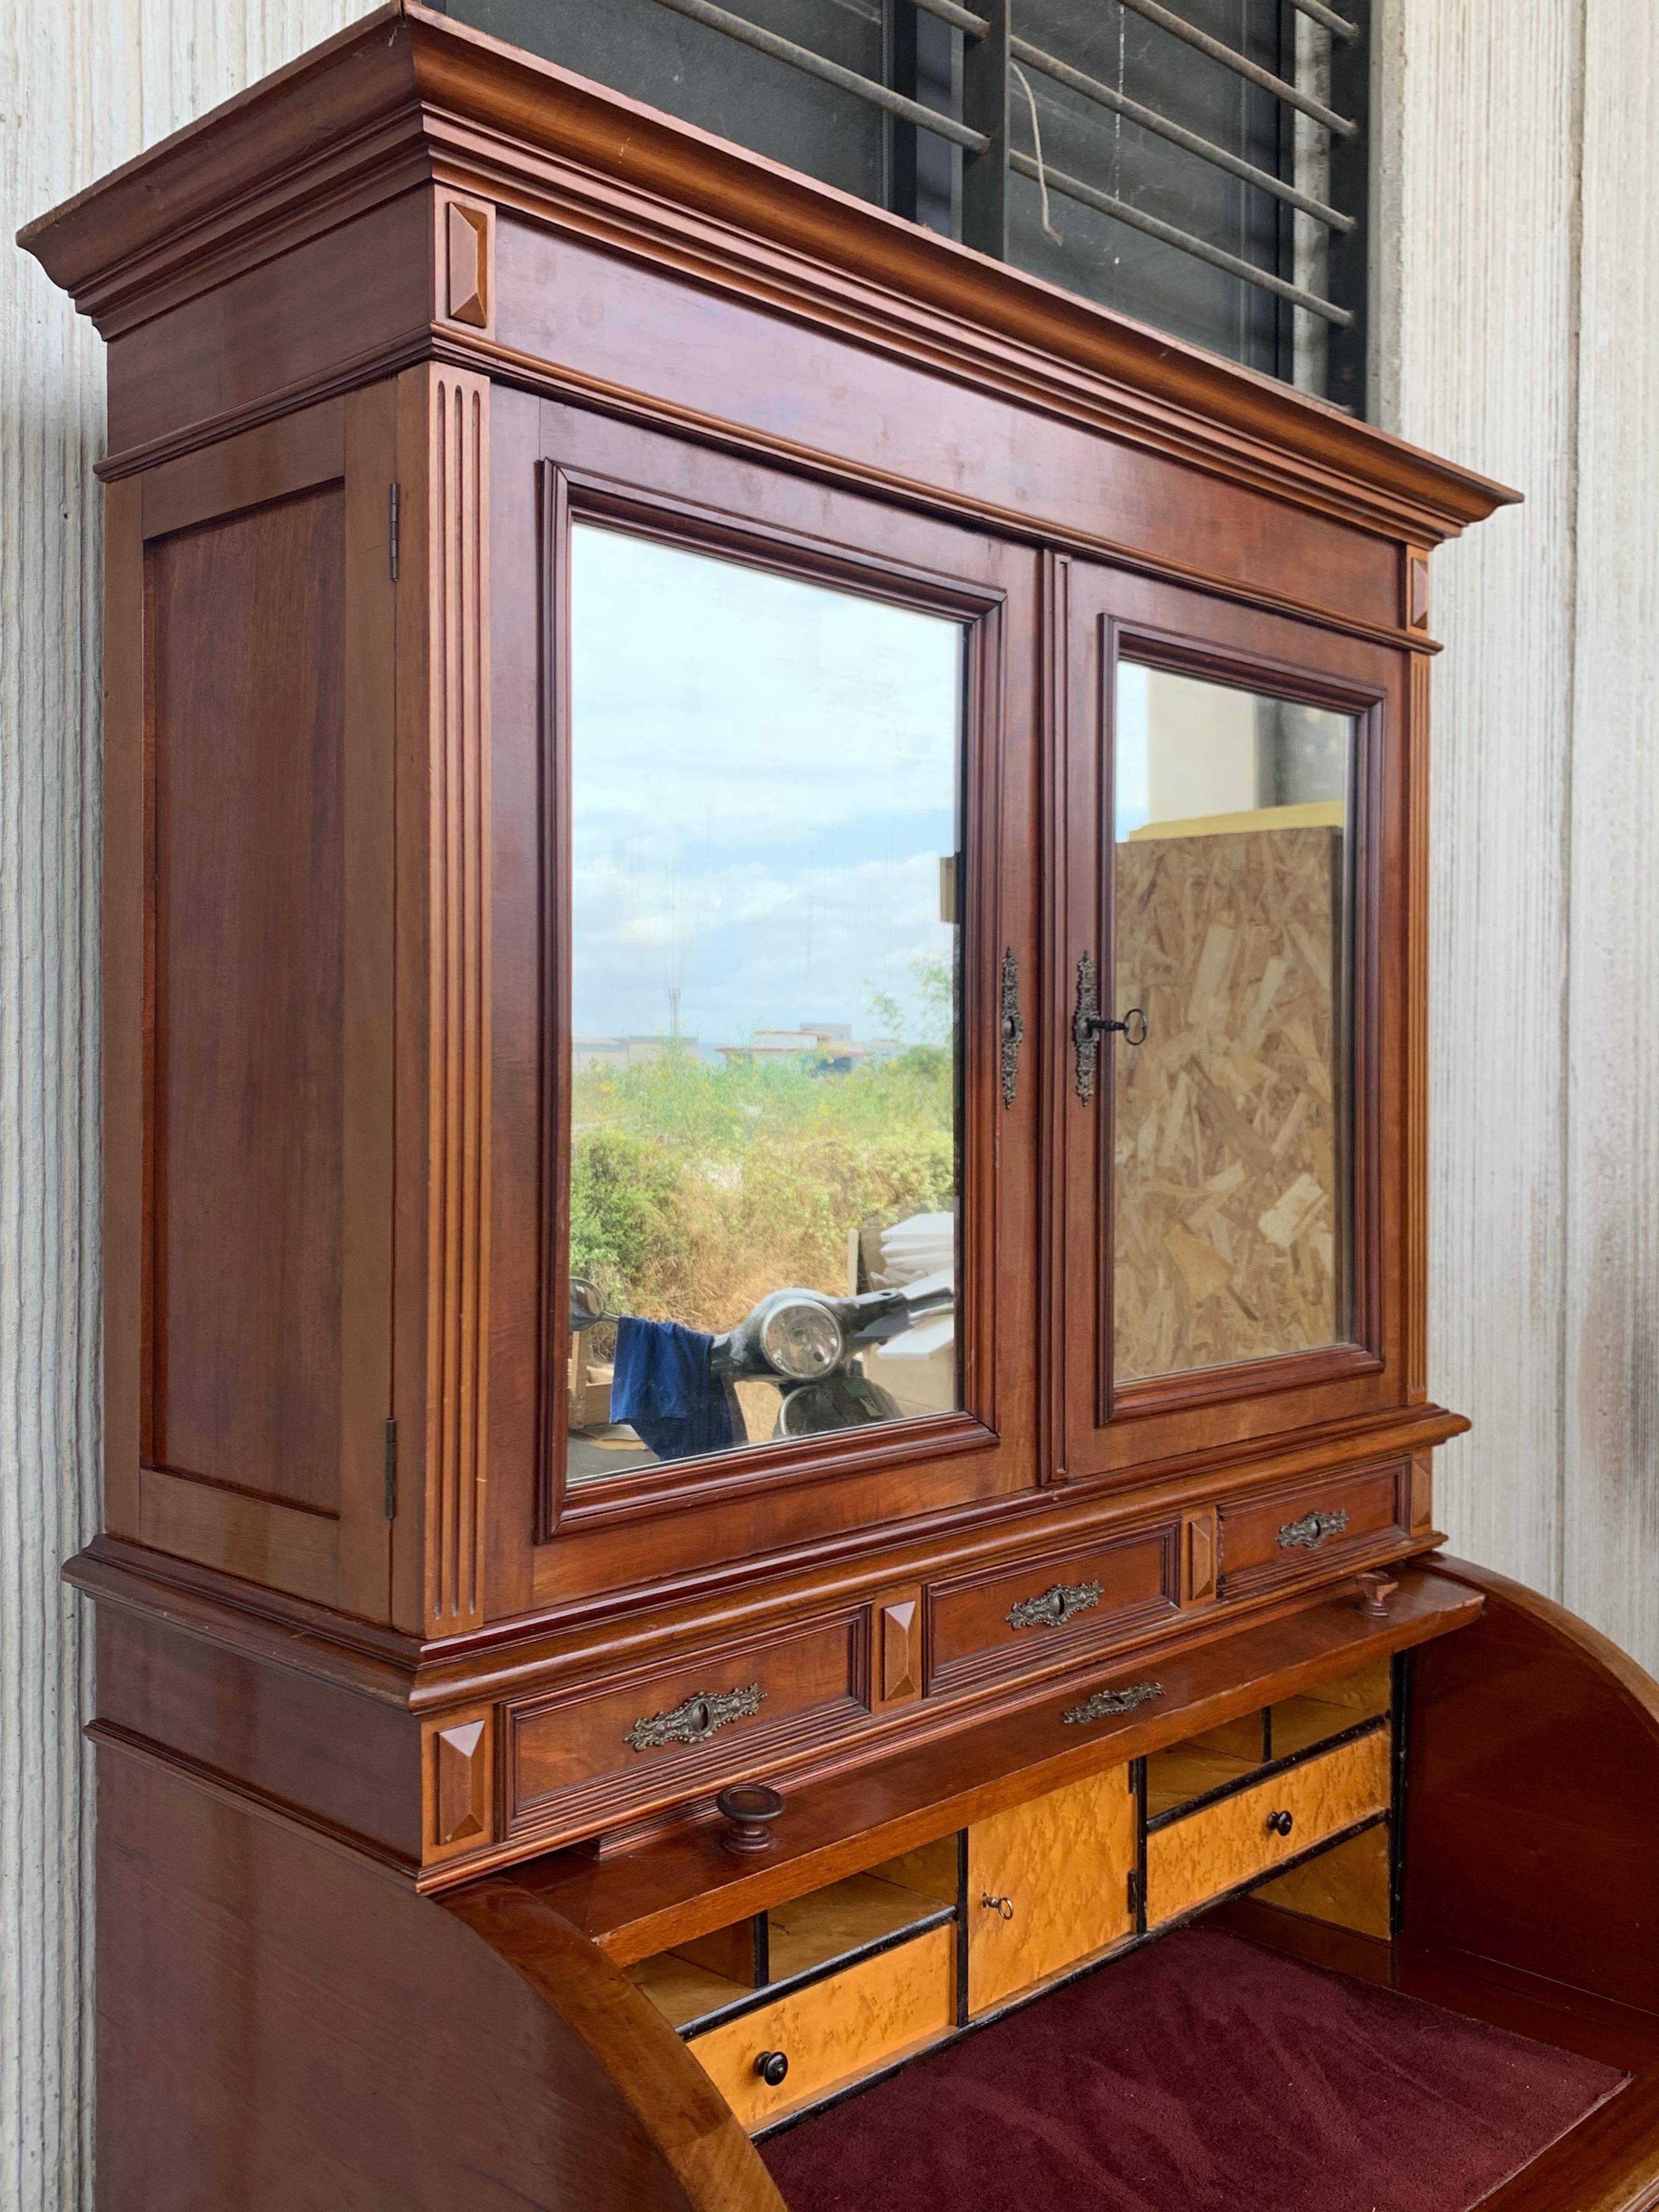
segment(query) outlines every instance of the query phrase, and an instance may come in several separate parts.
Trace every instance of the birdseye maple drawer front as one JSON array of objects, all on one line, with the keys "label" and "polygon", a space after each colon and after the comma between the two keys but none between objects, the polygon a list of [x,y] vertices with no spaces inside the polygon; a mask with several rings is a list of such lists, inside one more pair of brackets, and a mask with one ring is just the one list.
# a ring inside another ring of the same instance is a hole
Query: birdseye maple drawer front
[{"label": "birdseye maple drawer front", "polygon": [[1146,1925],[1155,1927],[1188,1913],[1389,1808],[1390,1801],[1390,1732],[1386,1723],[1364,1737],[1304,1760],[1278,1774],[1150,1830],[1146,1840]]},{"label": "birdseye maple drawer front", "polygon": [[743,2124],[750,2130],[945,2035],[955,2026],[955,1928],[943,1925],[688,2039],[688,2045]]},{"label": "birdseye maple drawer front", "polygon": [[1080,1550],[1038,1555],[1013,1566],[1002,1565],[929,1586],[929,1691],[935,1693],[1040,1667],[1059,1656],[1068,1660],[1174,1615],[1179,1606],[1180,1522],[1174,1520]]},{"label": "birdseye maple drawer front", "polygon": [[728,1773],[752,1773],[767,1760],[828,1741],[867,1718],[867,1614],[860,1608],[796,1624],[770,1638],[711,1648],[671,1668],[644,1668],[512,1707],[508,1721],[509,1833],[544,1828],[574,1830],[601,1813],[605,1819],[672,1801]]},{"label": "birdseye maple drawer front", "polygon": [[1384,1540],[1407,1537],[1409,1522],[1409,1462],[1310,1480],[1220,1506],[1218,1517],[1219,1588],[1223,1598],[1246,1595],[1283,1582],[1319,1574],[1346,1556],[1372,1551]]}]

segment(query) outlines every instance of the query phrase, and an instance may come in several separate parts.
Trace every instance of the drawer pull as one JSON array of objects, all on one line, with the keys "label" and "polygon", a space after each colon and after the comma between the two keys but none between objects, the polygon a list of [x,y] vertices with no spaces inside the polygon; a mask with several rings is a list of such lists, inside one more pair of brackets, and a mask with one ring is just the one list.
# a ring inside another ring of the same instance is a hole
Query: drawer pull
[{"label": "drawer pull", "polygon": [[1278,1532],[1277,1541],[1280,1549],[1305,1548],[1311,1551],[1318,1548],[1327,1536],[1341,1534],[1347,1527],[1348,1516],[1345,1509],[1334,1511],[1316,1510],[1291,1522],[1281,1525]]},{"label": "drawer pull", "polygon": [[677,1743],[699,1744],[734,1722],[754,1716],[766,1694],[757,1682],[749,1686],[717,1693],[695,1693],[674,1709],[637,1720],[623,1739],[633,1750],[639,1752]]},{"label": "drawer pull", "polygon": [[1074,1585],[1055,1584],[1039,1595],[1016,1602],[1006,1617],[1008,1626],[1017,1630],[1036,1626],[1061,1625],[1076,1615],[1098,1606],[1103,1596],[1102,1585],[1097,1581]]},{"label": "drawer pull", "polygon": [[1266,1822],[1268,1831],[1282,1838],[1287,1837],[1291,1833],[1294,1823],[1292,1813],[1288,1810],[1279,1810],[1269,1813]]},{"label": "drawer pull", "polygon": [[1121,1690],[1099,1690],[1081,1703],[1066,1710],[1061,1716],[1063,1724],[1087,1724],[1111,1716],[1121,1714],[1164,1695],[1162,1683],[1148,1681],[1131,1685]]},{"label": "drawer pull", "polygon": [[1014,1916],[1014,1907],[1012,1900],[1008,1897],[983,1893],[980,1900],[981,1908],[995,1911],[1005,1922],[1011,1922]]},{"label": "drawer pull", "polygon": [[788,2075],[789,2064],[787,2055],[781,2051],[763,2051],[756,2057],[753,2071],[769,2087],[775,2088],[783,2083]]}]

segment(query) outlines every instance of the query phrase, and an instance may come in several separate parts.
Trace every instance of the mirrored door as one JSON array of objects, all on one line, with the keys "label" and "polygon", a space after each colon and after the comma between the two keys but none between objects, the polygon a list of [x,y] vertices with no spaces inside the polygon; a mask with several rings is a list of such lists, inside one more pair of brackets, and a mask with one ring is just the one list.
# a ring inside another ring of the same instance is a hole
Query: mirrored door
[{"label": "mirrored door", "polygon": [[1057,1253],[1066,1349],[1060,1460],[1069,1474],[1128,1467],[1201,1442],[1252,1437],[1387,1399],[1398,1387],[1399,1176],[1380,1132],[1401,1107],[1387,1025],[1400,1018],[1398,949],[1380,935],[1380,884],[1404,834],[1391,744],[1399,682],[1395,657],[1372,645],[1078,563],[1066,577],[1063,1020],[1069,1060],[1062,1097],[1065,1204]]}]

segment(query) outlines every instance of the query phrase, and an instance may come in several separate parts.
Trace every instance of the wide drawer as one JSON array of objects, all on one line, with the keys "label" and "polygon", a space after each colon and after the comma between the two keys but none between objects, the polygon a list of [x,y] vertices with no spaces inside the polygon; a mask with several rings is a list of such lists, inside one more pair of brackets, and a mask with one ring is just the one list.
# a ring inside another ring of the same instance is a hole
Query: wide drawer
[{"label": "wide drawer", "polygon": [[[757,2008],[687,2042],[741,2123],[750,2130],[947,2033],[955,2023],[955,1928],[946,1924]],[[757,2071],[757,2061],[766,2054],[781,2054],[787,2063],[786,2077],[774,2087]]]},{"label": "wide drawer", "polygon": [[1386,1547],[1387,1540],[1407,1536],[1410,1509],[1410,1462],[1403,1462],[1302,1481],[1221,1505],[1218,1516],[1219,1594],[1224,1598],[1243,1596],[1284,1583],[1328,1573],[1333,1563]]},{"label": "wide drawer", "polygon": [[722,1775],[755,1773],[768,1762],[829,1741],[867,1718],[867,1612],[859,1607],[823,1615],[763,1638],[710,1647],[671,1668],[643,1668],[508,1708],[508,1833],[545,1829],[568,1833],[602,1815],[606,1821],[644,1811],[716,1784]]},{"label": "wide drawer", "polygon": [[1180,1522],[1174,1520],[1078,1549],[1047,1553],[930,1585],[928,1595],[929,1690],[939,1692],[1085,1656],[1093,1646],[1111,1644],[1172,1615],[1179,1607]]},{"label": "wide drawer", "polygon": [[1151,1831],[1146,1838],[1146,1907],[1149,1929],[1177,1918],[1386,1810],[1390,1806],[1390,1732],[1386,1723],[1370,1735],[1316,1756]]}]

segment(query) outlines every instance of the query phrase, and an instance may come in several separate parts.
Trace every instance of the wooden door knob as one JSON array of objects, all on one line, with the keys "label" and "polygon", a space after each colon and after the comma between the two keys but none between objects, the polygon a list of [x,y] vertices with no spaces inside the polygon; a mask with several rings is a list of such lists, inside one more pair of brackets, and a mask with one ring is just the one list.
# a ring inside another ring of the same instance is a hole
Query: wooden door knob
[{"label": "wooden door knob", "polygon": [[757,2056],[754,2063],[754,2073],[769,2087],[775,2088],[781,2085],[787,2076],[789,2063],[787,2055],[781,2051],[763,2051]]},{"label": "wooden door knob", "polygon": [[1269,1813],[1267,1821],[1268,1830],[1282,1838],[1287,1837],[1291,1833],[1293,1826],[1293,1814],[1288,1810],[1279,1810]]},{"label": "wooden door knob", "polygon": [[1386,1618],[1389,1611],[1389,1600],[1398,1586],[1397,1580],[1383,1571],[1368,1571],[1358,1577],[1362,1595],[1359,1610],[1369,1618]]},{"label": "wooden door knob", "polygon": [[781,1793],[763,1784],[737,1784],[723,1789],[716,1796],[715,1804],[728,1823],[720,1838],[725,1850],[741,1855],[767,1850],[773,1840],[769,1826],[784,1810],[785,1802]]}]

